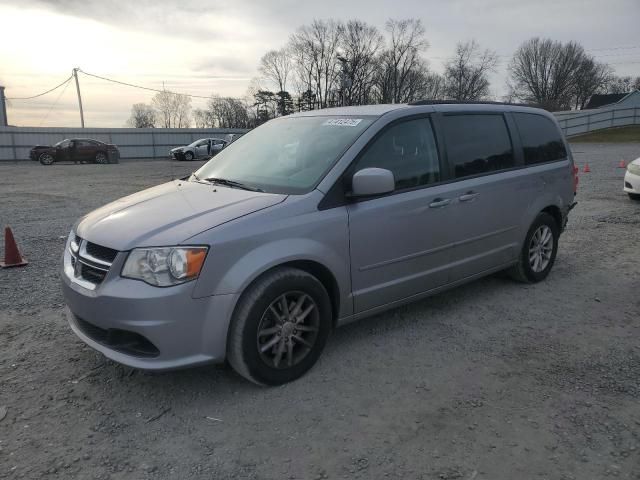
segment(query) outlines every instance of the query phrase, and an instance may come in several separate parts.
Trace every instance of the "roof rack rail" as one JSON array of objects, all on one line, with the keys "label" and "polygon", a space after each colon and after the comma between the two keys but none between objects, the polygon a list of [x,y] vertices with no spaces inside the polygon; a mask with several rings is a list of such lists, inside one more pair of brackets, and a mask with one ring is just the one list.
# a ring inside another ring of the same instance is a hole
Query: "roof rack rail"
[{"label": "roof rack rail", "polygon": [[527,107],[540,108],[539,106],[534,104],[516,103],[507,102],[487,101],[470,101],[448,100],[421,100],[417,101],[411,102],[407,104],[411,106],[430,105],[439,105],[454,104],[452,105],[461,104],[473,104],[482,105],[486,104],[491,105],[497,105],[518,106]]}]

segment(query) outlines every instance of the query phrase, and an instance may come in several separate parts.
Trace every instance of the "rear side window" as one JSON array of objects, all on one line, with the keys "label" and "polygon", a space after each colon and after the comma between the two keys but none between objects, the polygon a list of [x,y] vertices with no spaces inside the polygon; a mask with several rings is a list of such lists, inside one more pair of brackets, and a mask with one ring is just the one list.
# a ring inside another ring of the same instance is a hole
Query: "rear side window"
[{"label": "rear side window", "polygon": [[405,121],[391,126],[377,138],[357,161],[354,168],[354,172],[364,168],[382,168],[390,170],[394,174],[396,190],[411,188],[426,185],[440,181],[440,173],[438,152],[430,120],[426,118]]},{"label": "rear side window", "polygon": [[559,160],[566,158],[567,153],[559,131],[557,127],[552,121],[545,117],[540,115],[524,113],[512,113],[513,117],[517,126],[523,146],[525,164],[529,165]]},{"label": "rear side window", "polygon": [[503,115],[487,114],[467,114],[465,115],[445,115],[441,121],[450,165],[455,178],[484,174],[515,167],[515,159],[512,144]]}]

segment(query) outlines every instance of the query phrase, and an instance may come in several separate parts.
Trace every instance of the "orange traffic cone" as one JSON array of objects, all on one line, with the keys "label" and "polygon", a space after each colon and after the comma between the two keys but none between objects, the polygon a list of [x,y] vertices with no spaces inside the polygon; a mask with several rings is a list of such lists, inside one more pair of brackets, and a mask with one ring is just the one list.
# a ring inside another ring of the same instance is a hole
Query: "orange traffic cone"
[{"label": "orange traffic cone", "polygon": [[619,163],[618,168],[626,168],[626,164],[624,160],[625,159],[621,159]]},{"label": "orange traffic cone", "polygon": [[0,268],[6,268],[24,266],[28,264],[25,258],[22,257],[19,251],[11,230],[8,226],[5,229],[5,249],[4,262],[0,262]]},{"label": "orange traffic cone", "polygon": [[591,171],[589,166],[588,163],[586,163],[583,169],[583,172],[586,173],[590,173]]}]

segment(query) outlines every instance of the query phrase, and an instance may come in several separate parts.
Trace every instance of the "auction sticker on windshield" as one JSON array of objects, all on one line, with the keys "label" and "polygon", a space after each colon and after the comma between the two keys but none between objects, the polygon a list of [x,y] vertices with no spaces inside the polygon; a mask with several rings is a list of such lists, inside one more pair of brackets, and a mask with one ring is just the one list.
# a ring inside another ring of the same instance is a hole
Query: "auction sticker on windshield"
[{"label": "auction sticker on windshield", "polygon": [[323,124],[325,126],[347,126],[354,127],[358,125],[363,119],[343,118],[335,118],[326,120]]}]

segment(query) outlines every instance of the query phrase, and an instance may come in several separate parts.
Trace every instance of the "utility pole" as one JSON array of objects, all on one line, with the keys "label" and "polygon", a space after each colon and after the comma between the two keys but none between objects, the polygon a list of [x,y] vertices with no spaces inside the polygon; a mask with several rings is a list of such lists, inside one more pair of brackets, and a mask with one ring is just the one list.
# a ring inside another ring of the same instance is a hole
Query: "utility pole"
[{"label": "utility pole", "polygon": [[7,126],[8,126],[8,121],[6,107],[6,102],[4,94],[5,87],[4,86],[0,86],[0,127]]},{"label": "utility pole", "polygon": [[80,113],[81,125],[82,128],[85,128],[83,109],[81,96],[78,78],[77,74],[79,69],[77,67],[73,69],[73,75],[75,79],[75,81],[77,92],[79,108]]}]

